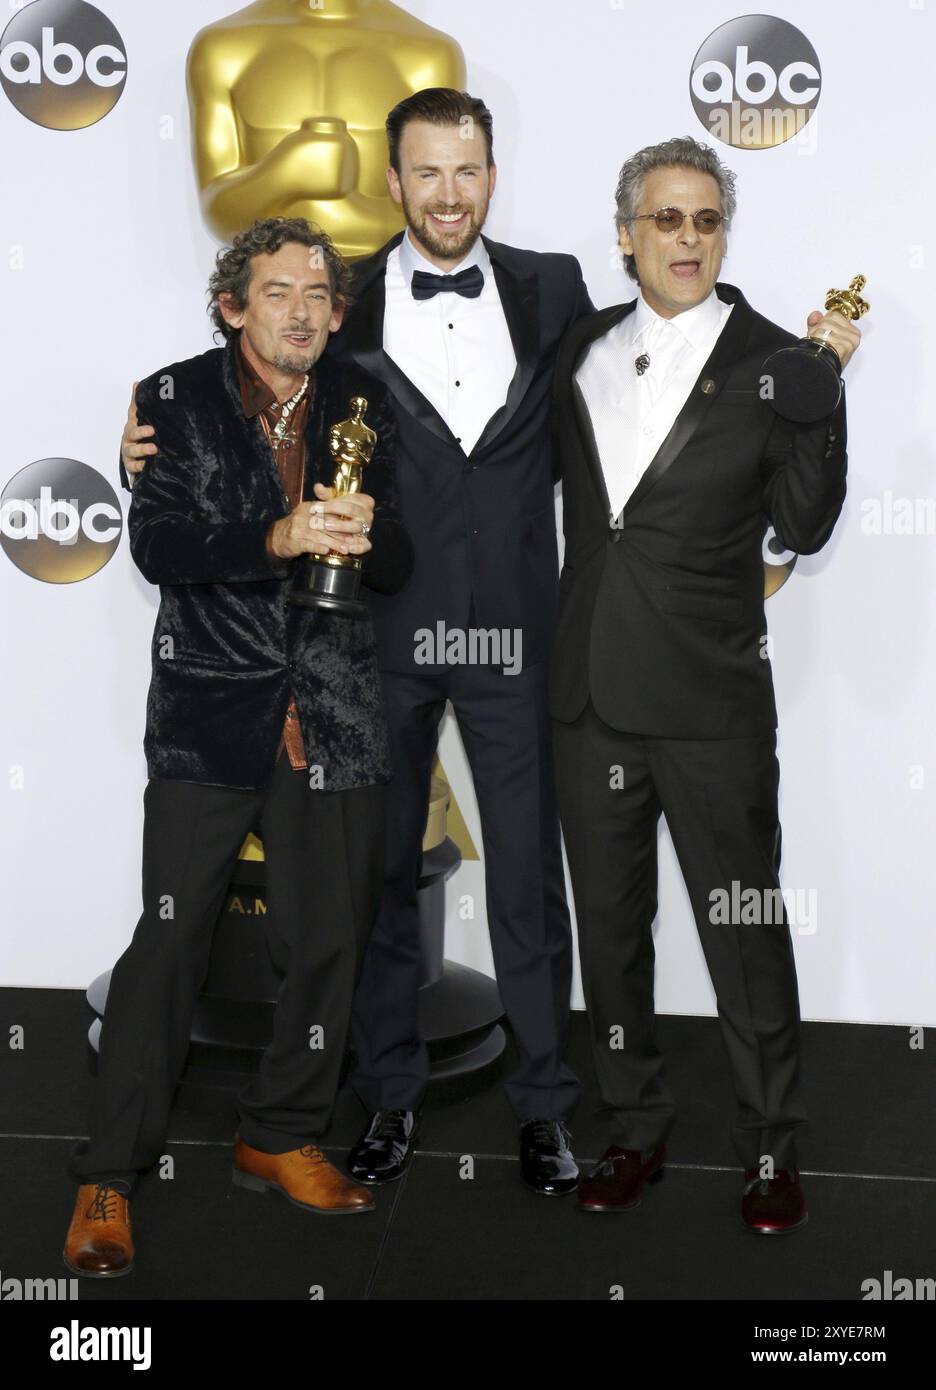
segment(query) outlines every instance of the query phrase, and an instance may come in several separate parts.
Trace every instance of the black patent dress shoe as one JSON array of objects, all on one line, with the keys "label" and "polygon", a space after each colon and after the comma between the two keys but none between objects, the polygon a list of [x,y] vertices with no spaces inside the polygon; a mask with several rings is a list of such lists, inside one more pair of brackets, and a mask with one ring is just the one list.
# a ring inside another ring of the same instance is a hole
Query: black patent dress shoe
[{"label": "black patent dress shoe", "polygon": [[348,1160],[348,1173],[359,1182],[369,1184],[383,1184],[399,1179],[407,1167],[413,1152],[418,1118],[417,1112],[405,1110],[378,1110],[372,1115],[364,1133],[350,1152]]},{"label": "black patent dress shoe", "polygon": [[521,1123],[520,1161],[523,1181],[528,1188],[542,1195],[553,1196],[567,1195],[575,1190],[578,1182],[579,1172],[569,1145],[570,1133],[562,1121],[551,1119],[534,1119]]}]

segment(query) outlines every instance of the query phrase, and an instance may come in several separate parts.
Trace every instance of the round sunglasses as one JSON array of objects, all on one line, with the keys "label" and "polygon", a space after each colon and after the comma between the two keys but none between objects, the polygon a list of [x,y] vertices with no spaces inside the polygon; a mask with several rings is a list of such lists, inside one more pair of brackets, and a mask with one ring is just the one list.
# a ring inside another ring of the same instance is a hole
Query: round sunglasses
[{"label": "round sunglasses", "polygon": [[630,223],[641,220],[653,220],[660,231],[666,233],[681,229],[687,216],[691,216],[694,225],[699,234],[712,235],[725,220],[719,212],[713,209],[703,209],[691,214],[684,213],[681,209],[673,207],[663,207],[651,213],[640,215],[627,219]]}]

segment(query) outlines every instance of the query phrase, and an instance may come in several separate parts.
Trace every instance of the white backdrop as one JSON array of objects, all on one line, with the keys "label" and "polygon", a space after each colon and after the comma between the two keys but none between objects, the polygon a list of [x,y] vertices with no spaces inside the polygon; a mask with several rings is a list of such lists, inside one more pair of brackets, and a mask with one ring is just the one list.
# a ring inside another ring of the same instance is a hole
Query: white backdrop
[{"label": "white backdrop", "polygon": [[[818,112],[798,138],[770,150],[717,149],[738,175],[739,206],[722,275],[764,313],[797,332],[828,289],[863,271],[872,308],[859,355],[849,369],[849,496],[837,530],[822,554],[801,559],[787,585],[767,604],[779,708],[784,888],[815,896],[814,930],[794,931],[804,1017],[935,1025],[933,681],[936,605],[932,517],[910,534],[874,534],[874,507],[932,493],[935,351],[930,339],[936,198],[928,104],[936,54],[936,4],[922,0],[785,3],[776,13],[806,33],[822,63]],[[96,125],[67,133],[32,125],[0,92],[0,286],[3,333],[0,487],[31,461],[57,456],[82,460],[116,483],[117,444],[133,379],[211,346],[203,294],[217,244],[200,219],[190,152],[183,63],[195,31],[239,7],[236,0],[97,0],[120,31],[129,58],[126,88],[115,108]],[[140,911],[144,712],[156,594],[135,570],[125,538],[103,571],[74,584],[41,583],[0,555],[4,642],[0,729],[3,877],[2,985],[82,987],[123,951]],[[499,178],[487,231],[498,241],[577,254],[597,307],[634,297],[613,256],[612,193],[623,158],[644,144],[685,133],[708,139],[689,99],[689,65],[708,33],[745,10],[703,0],[652,6],[603,0],[407,0],[406,9],[458,39],[467,57],[469,88],[492,107]],[[663,829],[656,1006],[663,1012],[713,1013],[714,1003],[678,869]],[[449,886],[448,955],[491,972],[480,863],[465,863]],[[476,844],[481,830],[457,729],[449,715],[442,734],[442,758]],[[475,921],[460,921],[456,905],[464,893],[476,897]]]}]

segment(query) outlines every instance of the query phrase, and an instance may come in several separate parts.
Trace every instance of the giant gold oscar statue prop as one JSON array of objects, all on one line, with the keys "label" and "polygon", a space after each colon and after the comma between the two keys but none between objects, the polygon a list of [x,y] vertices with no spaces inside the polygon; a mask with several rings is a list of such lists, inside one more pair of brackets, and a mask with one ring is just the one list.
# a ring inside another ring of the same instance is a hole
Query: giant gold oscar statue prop
[{"label": "giant gold oscar statue prop", "polygon": [[388,0],[259,0],[200,31],[190,48],[187,74],[196,169],[205,221],[225,242],[262,216],[301,216],[325,228],[344,257],[357,258],[373,253],[404,224],[386,189],[386,115],[395,104],[417,90],[432,86],[465,87],[463,52],[454,40],[411,16]]}]

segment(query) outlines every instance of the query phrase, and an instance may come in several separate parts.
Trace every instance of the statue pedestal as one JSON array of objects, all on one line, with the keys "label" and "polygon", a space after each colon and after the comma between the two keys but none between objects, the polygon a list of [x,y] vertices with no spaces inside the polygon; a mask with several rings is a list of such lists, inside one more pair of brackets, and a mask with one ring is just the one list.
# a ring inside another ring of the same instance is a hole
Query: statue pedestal
[{"label": "statue pedestal", "polygon": [[[230,896],[216,926],[207,975],[195,1007],[187,1065],[180,1084],[178,1102],[201,1110],[212,1098],[226,1105],[258,1065],[260,1055],[272,1035],[272,1019],[279,981],[270,961],[264,936],[264,861],[259,859],[239,859],[232,879]],[[498,1023],[504,1014],[495,982],[480,972],[444,959],[444,884],[462,861],[454,841],[446,838],[424,853],[418,898],[423,950],[423,981],[420,993],[420,1023],[431,1058],[431,1082],[472,1074],[494,1062],[505,1048],[505,1036]],[[89,1042],[96,1055],[111,972],[106,972],[92,982],[86,995],[97,1016],[89,1031]]]}]

